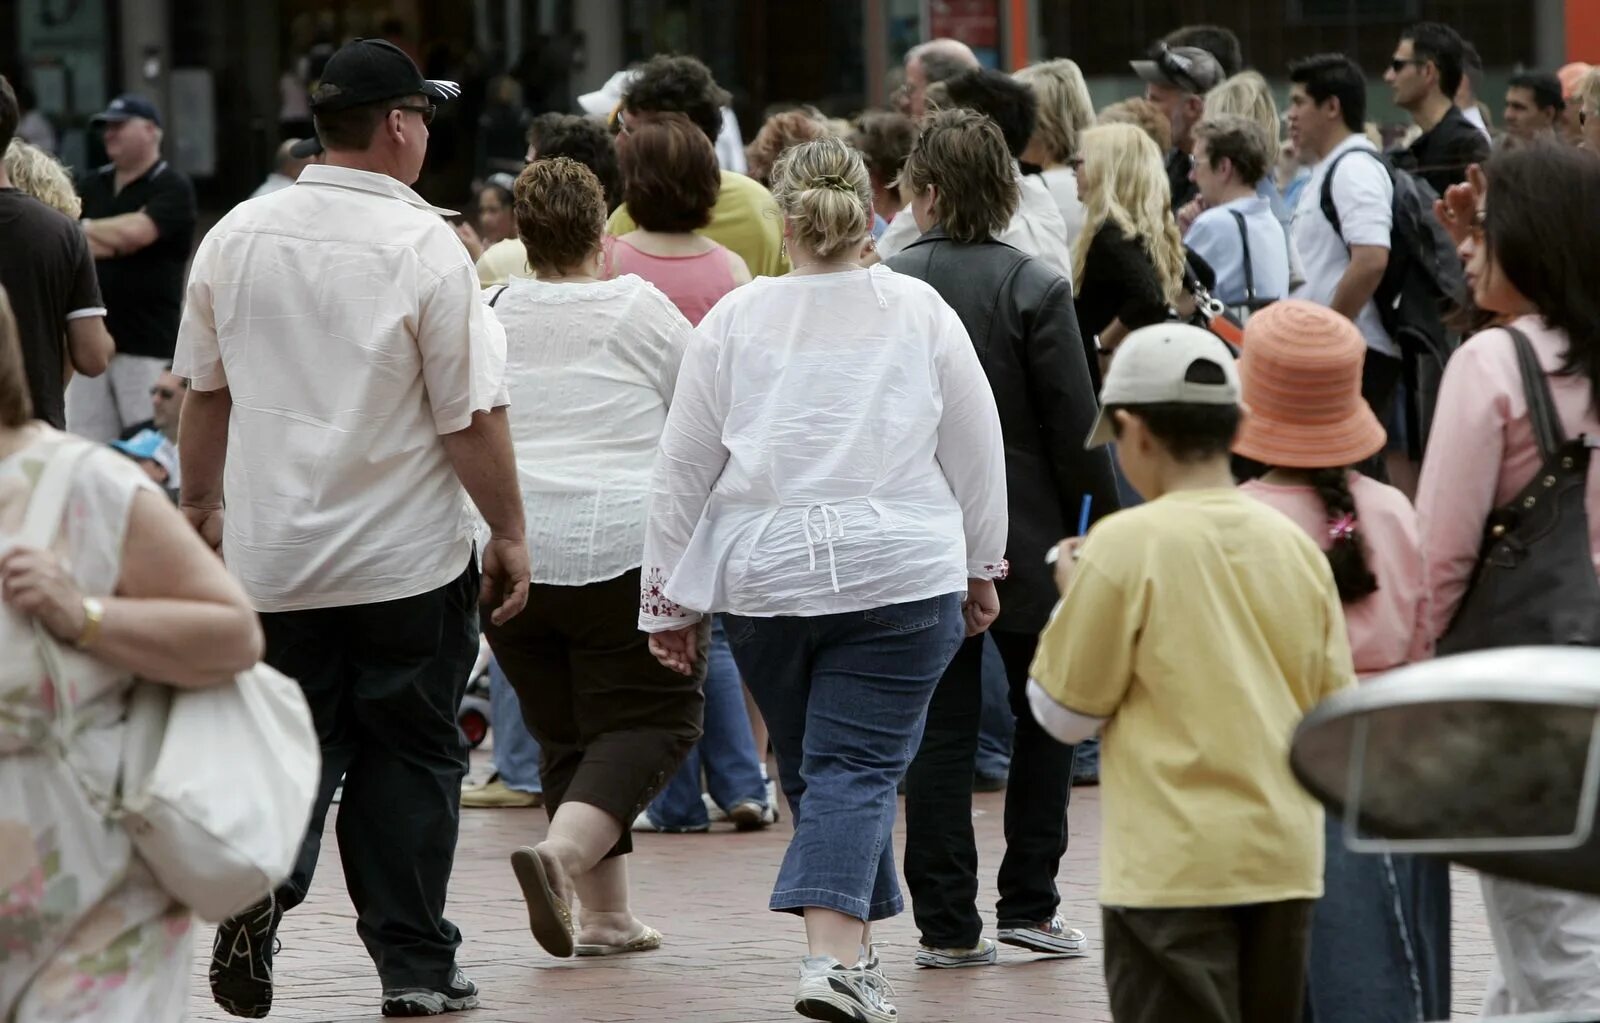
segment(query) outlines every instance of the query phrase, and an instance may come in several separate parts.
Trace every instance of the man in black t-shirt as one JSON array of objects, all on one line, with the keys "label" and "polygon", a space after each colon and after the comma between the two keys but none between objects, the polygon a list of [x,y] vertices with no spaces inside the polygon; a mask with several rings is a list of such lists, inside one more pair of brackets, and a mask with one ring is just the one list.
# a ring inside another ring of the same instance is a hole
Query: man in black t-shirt
[{"label": "man in black t-shirt", "polygon": [[191,182],[161,157],[162,122],[154,105],[140,96],[124,95],[93,119],[105,125],[105,146],[112,163],[85,176],[78,184],[83,201],[83,231],[94,257],[111,332],[119,349],[103,379],[74,381],[67,392],[68,422],[74,433],[107,442],[148,415],[149,390],[171,360],[181,315],[185,271],[196,223],[196,202]]},{"label": "man in black t-shirt", "polygon": [[[104,372],[114,347],[105,327],[104,310],[89,247],[75,221],[13,187],[0,161],[0,240],[0,286],[5,288],[16,317],[34,416],[61,430],[65,424],[64,387],[69,368],[90,377]],[[10,84],[0,75],[0,154],[9,146],[19,123],[20,109]]]},{"label": "man in black t-shirt", "polygon": [[1408,111],[1423,133],[1408,149],[1393,155],[1396,164],[1427,181],[1441,197],[1450,186],[1465,181],[1467,166],[1487,160],[1492,149],[1489,140],[1456,107],[1454,98],[1461,84],[1467,44],[1451,27],[1429,22],[1414,26],[1402,35],[1384,79],[1393,89],[1395,104]]}]

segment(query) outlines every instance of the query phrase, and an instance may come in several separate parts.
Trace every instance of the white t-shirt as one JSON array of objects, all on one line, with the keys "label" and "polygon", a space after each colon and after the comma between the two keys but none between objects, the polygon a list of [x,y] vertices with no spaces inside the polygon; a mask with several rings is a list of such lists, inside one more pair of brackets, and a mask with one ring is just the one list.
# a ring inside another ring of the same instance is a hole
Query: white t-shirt
[{"label": "white t-shirt", "polygon": [[[1017,174],[1020,190],[1019,205],[1010,222],[997,239],[1039,259],[1062,276],[1071,279],[1071,261],[1068,226],[1052,193],[1037,175],[1022,175],[1019,168]],[[874,245],[882,260],[891,259],[921,236],[909,205],[902,209]]]},{"label": "white t-shirt", "polygon": [[[1350,264],[1349,245],[1366,245],[1389,248],[1392,225],[1393,183],[1381,161],[1359,154],[1341,162],[1333,180],[1332,197],[1342,225],[1343,236],[1336,232],[1321,209],[1322,186],[1329,168],[1341,154],[1357,148],[1378,151],[1364,135],[1351,134],[1312,168],[1311,176],[1301,192],[1290,232],[1305,280],[1292,296],[1329,306],[1340,281]],[[1354,321],[1371,349],[1397,358],[1399,349],[1384,329],[1376,305],[1370,300]]]},{"label": "white t-shirt", "polygon": [[522,278],[484,293],[507,332],[506,384],[511,400],[509,416],[536,582],[570,587],[611,579],[641,564],[652,468],[683,356],[693,329],[671,301],[639,276],[627,275],[612,280],[586,284],[546,283]]},{"label": "white t-shirt", "polygon": [[1075,244],[1086,222],[1087,212],[1081,200],[1075,171],[1070,167],[1063,166],[1042,170],[1038,176],[1055,202],[1065,224],[1069,253]]},{"label": "white t-shirt", "polygon": [[1235,211],[1243,217],[1249,244],[1250,269],[1257,301],[1270,301],[1287,297],[1289,290],[1290,272],[1287,243],[1282,225],[1273,213],[1270,202],[1258,194],[1203,211],[1193,222],[1185,239],[1187,246],[1207,262],[1216,273],[1216,284],[1211,293],[1226,305],[1241,305],[1247,301],[1244,248]]},{"label": "white t-shirt", "polygon": [[645,542],[640,627],[652,632],[680,627],[706,611],[763,616],[814,616],[865,610],[965,590],[968,578],[1003,578],[1007,525],[1005,461],[995,398],[960,319],[928,284],[880,265],[864,271],[758,279],[726,295],[701,322],[685,356],[657,462]]},{"label": "white t-shirt", "polygon": [[226,510],[222,555],[258,611],[273,612],[384,602],[431,591],[455,579],[468,565],[477,520],[439,437],[468,428],[475,413],[506,405],[504,331],[480,299],[479,278],[444,214],[387,175],[322,165],[307,167],[294,186],[238,205],[210,231],[194,257],[173,366],[199,392],[229,388],[232,401],[224,479]]}]

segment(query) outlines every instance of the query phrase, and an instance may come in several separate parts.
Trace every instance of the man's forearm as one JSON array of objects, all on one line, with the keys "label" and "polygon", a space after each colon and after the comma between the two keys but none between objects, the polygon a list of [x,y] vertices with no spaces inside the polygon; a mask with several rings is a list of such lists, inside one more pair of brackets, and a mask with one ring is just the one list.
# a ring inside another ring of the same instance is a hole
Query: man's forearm
[{"label": "man's forearm", "polygon": [[223,476],[231,411],[231,392],[226,388],[210,391],[200,391],[190,388],[186,393],[180,419],[179,442],[181,477],[181,503],[187,507],[217,508],[223,505]]},{"label": "man's forearm", "polygon": [[130,254],[138,251],[153,243],[159,236],[159,230],[149,215],[140,211],[105,218],[83,221],[85,234],[90,244],[92,254],[98,259]]},{"label": "man's forearm", "polygon": [[524,515],[506,407],[500,407],[488,412],[475,412],[467,429],[441,436],[447,455],[458,478],[496,537],[523,540],[526,534]]},{"label": "man's forearm", "polygon": [[1387,268],[1388,252],[1383,249],[1369,249],[1363,252],[1363,247],[1357,247],[1352,250],[1350,263],[1335,289],[1330,305],[1333,310],[1354,321],[1373,298]]}]

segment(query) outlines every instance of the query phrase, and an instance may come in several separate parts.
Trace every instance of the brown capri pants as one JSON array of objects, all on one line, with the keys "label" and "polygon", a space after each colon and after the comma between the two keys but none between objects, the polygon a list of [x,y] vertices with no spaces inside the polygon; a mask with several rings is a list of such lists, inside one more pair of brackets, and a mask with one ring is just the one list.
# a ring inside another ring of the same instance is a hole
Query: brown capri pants
[{"label": "brown capri pants", "polygon": [[540,744],[544,805],[551,817],[565,800],[577,801],[598,807],[622,822],[622,835],[607,857],[631,852],[631,823],[665,785],[701,734],[708,625],[702,624],[697,674],[688,678],[663,667],[648,650],[647,636],[637,628],[641,571],[634,569],[617,578],[581,586],[532,585],[525,610],[500,627],[483,618],[484,629],[495,656],[518,697],[525,723]]},{"label": "brown capri pants", "polygon": [[1120,1023],[1298,1023],[1302,1019],[1313,900],[1293,900],[1234,906],[1167,910],[1103,907],[1105,973],[1113,1020]]}]

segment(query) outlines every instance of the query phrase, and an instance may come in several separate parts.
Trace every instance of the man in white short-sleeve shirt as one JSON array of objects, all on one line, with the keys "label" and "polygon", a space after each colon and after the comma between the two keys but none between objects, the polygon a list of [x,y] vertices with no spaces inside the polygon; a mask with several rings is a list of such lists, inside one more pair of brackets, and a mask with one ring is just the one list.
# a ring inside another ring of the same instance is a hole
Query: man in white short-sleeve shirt
[{"label": "man in white short-sleeve shirt", "polygon": [[[1366,79],[1357,64],[1340,54],[1311,57],[1291,65],[1290,107],[1287,116],[1290,138],[1313,169],[1295,211],[1290,235],[1305,279],[1292,296],[1325,305],[1353,320],[1369,346],[1362,391],[1380,418],[1386,419],[1401,372],[1400,350],[1383,326],[1373,297],[1388,265],[1394,185],[1374,146],[1362,133],[1365,106]],[[1342,230],[1336,230],[1322,210],[1323,183],[1336,163],[1331,192]],[[1352,152],[1361,148],[1373,154]]]},{"label": "man in white short-sleeve shirt", "polygon": [[341,777],[340,850],[363,939],[381,975],[384,1015],[425,1015],[474,1007],[477,990],[454,963],[461,933],[443,916],[456,839],[465,751],[454,717],[478,651],[479,576],[469,495],[490,528],[481,571],[497,623],[522,610],[531,571],[506,410],[504,333],[480,300],[476,273],[449,225],[407,185],[421,174],[435,102],[456,96],[454,84],[424,81],[408,55],[382,40],[356,40],[331,57],[311,101],[327,163],[307,168],[295,185],[239,206],[210,231],[194,259],[173,371],[192,380],[180,430],[183,511],[223,557],[261,613],[269,663],[302,684],[322,742],[323,782],[298,863],[274,896],[220,926],[209,975],[215,1000],[233,1015],[264,1016],[271,1003],[273,939],[281,914],[305,899],[327,811]]}]

